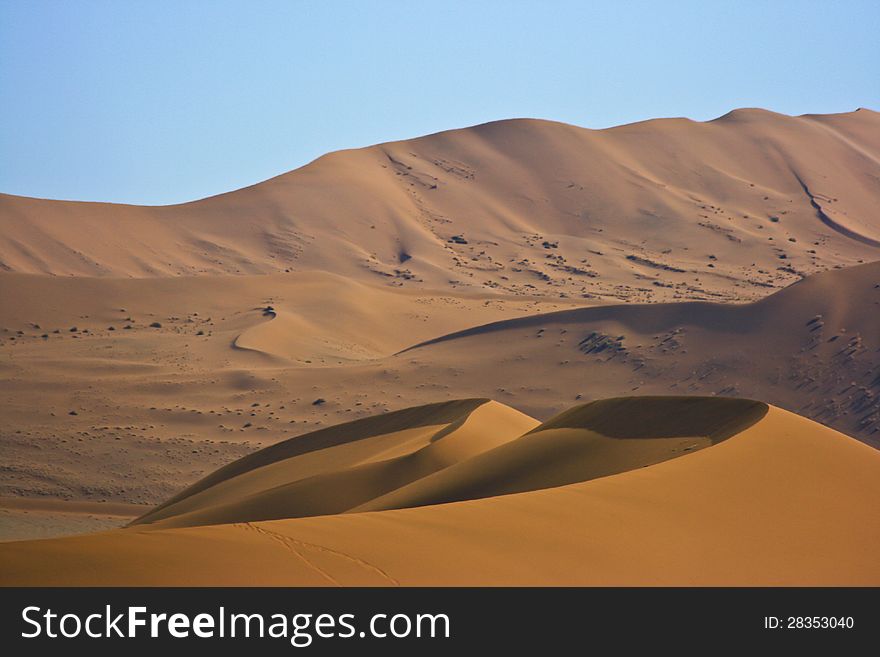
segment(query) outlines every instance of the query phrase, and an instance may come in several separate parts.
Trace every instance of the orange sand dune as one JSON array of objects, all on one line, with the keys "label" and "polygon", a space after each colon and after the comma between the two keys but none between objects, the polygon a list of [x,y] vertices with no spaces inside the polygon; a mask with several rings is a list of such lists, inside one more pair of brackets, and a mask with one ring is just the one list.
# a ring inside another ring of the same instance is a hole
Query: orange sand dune
[{"label": "orange sand dune", "polygon": [[302,168],[244,189],[181,205],[153,207],[55,201],[0,195],[0,270],[41,274],[138,277],[210,274],[259,274],[290,271],[319,271],[406,287],[455,288],[513,293],[587,294],[604,298],[752,298],[806,273],[876,257],[880,233],[875,217],[880,195],[876,183],[880,170],[880,114],[864,109],[840,115],[793,117],[746,108],[705,123],[665,118],[598,131],[542,120],[509,120],[327,155]]},{"label": "orange sand dune", "polygon": [[[621,442],[685,433],[707,434],[719,443],[670,460],[582,482],[460,502],[405,509],[171,529],[153,529],[143,525],[86,536],[0,545],[3,584],[36,585],[500,585],[880,585],[880,563],[875,557],[880,528],[868,500],[880,493],[880,452],[825,427],[780,409],[738,401],[681,398],[664,400],[634,398],[576,410],[532,435],[568,429],[585,432],[600,429]],[[638,405],[649,405],[643,421],[639,422]]]},{"label": "orange sand dune", "polygon": [[[584,401],[630,395],[697,395],[760,399],[880,447],[880,186],[880,114],[871,110],[795,117],[746,108],[707,122],[663,118],[599,131],[532,119],[502,121],[334,154],[252,187],[166,208],[0,197],[0,496],[72,507],[167,504],[148,517],[162,526],[361,512],[521,491],[540,485],[583,485],[710,445],[707,434],[621,441],[593,429],[548,429],[521,439],[526,423],[543,421]],[[510,408],[483,403],[418,423],[376,426],[358,442],[321,443],[343,425],[430,403],[496,399]],[[32,513],[8,508],[0,518],[0,536],[45,536]],[[320,448],[284,456],[271,445],[306,445],[318,435]],[[252,472],[232,472],[252,455],[275,455]],[[78,514],[78,532],[91,514]]]},{"label": "orange sand dune", "polygon": [[[29,498],[154,505],[207,473],[257,448],[320,428],[405,406],[412,393],[389,393],[388,386],[397,386],[395,374],[376,365],[376,359],[446,331],[544,309],[572,307],[571,303],[531,298],[497,298],[446,291],[396,290],[315,272],[245,277],[215,276],[144,279],[82,278],[0,274],[0,419],[8,431],[0,431],[0,447],[7,467],[0,478],[0,495]],[[346,367],[362,365],[371,372],[368,384],[344,388],[315,379],[314,372],[325,369],[332,379]],[[414,383],[418,395],[409,405],[450,397],[431,382]],[[341,389],[351,396],[341,407],[335,395]]]},{"label": "orange sand dune", "polygon": [[[407,410],[342,425],[277,444],[232,464],[194,485],[167,503],[137,520],[134,524],[150,523],[160,526],[181,526],[332,514],[346,511],[395,489],[505,444],[537,425],[537,421],[510,408],[488,400],[467,400]],[[415,415],[420,426],[410,429],[392,430],[412,422]]]},{"label": "orange sand dune", "polygon": [[763,417],[767,410],[767,405],[747,400],[720,398],[693,398],[646,397],[602,400],[571,409],[540,425],[519,438],[451,466],[355,507],[352,511],[369,511],[431,505],[555,487],[589,480],[659,463],[714,444],[740,432]]},{"label": "orange sand dune", "polygon": [[[468,361],[461,363],[462,394],[488,394],[483,386],[466,384],[479,379],[490,366],[493,380],[526,384],[529,393],[521,403],[515,395],[509,399],[534,415],[541,415],[548,404],[558,404],[567,392],[590,398],[636,391],[640,394],[721,394],[764,399],[829,425],[880,447],[880,262],[814,275],[757,302],[746,304],[688,303],[612,305],[531,315],[474,327],[432,340],[400,353],[396,359],[404,377],[411,370],[404,363],[417,362],[422,376],[439,372],[455,355],[470,354]],[[553,383],[534,380],[539,370]]]},{"label": "orange sand dune", "polygon": [[[0,336],[0,417],[9,430],[0,434],[6,468],[0,480],[0,495],[92,503],[157,504],[214,470],[254,450],[322,428],[410,405],[460,397],[496,398],[542,420],[581,400],[632,394],[703,394],[765,399],[877,446],[880,428],[880,262],[814,275],[755,304],[627,304],[586,308],[549,300],[385,289],[321,273],[241,277],[110,279],[0,275]],[[274,314],[302,317],[302,327],[270,334],[252,333],[280,321]],[[248,349],[233,347],[245,335]]]}]

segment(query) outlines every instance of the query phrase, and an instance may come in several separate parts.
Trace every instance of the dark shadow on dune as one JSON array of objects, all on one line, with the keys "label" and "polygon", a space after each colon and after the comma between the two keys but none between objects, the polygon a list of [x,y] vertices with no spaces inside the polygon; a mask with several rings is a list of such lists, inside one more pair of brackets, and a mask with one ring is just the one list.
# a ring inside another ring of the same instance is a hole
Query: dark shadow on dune
[{"label": "dark shadow on dune", "polygon": [[446,424],[466,417],[477,408],[490,400],[483,398],[473,398],[425,405],[365,418],[325,428],[286,440],[248,455],[213,472],[170,499],[133,521],[131,526],[149,522],[159,515],[161,510],[223,481],[268,464],[310,452],[393,432],[436,424]]},{"label": "dark shadow on dune", "polygon": [[431,457],[430,449],[291,481],[235,499],[176,514],[174,504],[216,484],[259,467],[318,450],[382,434],[436,424],[447,424],[429,441],[434,444],[460,427],[472,412],[489,400],[469,399],[412,408],[339,425],[293,438],[245,457],[213,473],[168,502],[130,523],[137,526],[171,518],[171,526],[192,526],[407,508],[472,500],[538,490],[584,482],[650,466],[704,449],[730,438],[760,421],[770,411],[767,404],[745,399],[714,397],[616,397],[579,405],[560,414],[518,438],[453,464]]},{"label": "dark shadow on dune", "polygon": [[719,397],[673,396],[604,398],[569,409],[555,416],[529,433],[535,433],[551,429],[587,429],[610,438],[621,439],[654,439],[687,436],[697,436],[709,438],[712,444],[716,444],[742,431],[762,419],[768,411],[768,404],[746,399]]},{"label": "dark shadow on dune", "polygon": [[743,399],[708,397],[628,397],[602,400],[578,406],[560,414],[519,438],[400,488],[351,510],[357,512],[387,510],[459,502],[545,489],[588,481],[650,466],[710,447],[745,430],[762,419],[770,409],[767,404]]}]

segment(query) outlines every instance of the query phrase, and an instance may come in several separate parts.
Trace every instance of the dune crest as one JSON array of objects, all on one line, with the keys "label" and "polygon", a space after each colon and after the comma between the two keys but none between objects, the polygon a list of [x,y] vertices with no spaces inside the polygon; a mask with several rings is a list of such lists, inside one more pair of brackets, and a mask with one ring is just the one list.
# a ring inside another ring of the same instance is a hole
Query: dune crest
[{"label": "dune crest", "polygon": [[[245,465],[231,464],[223,472],[197,483],[176,498],[133,522],[132,526],[177,527],[323,515],[345,512],[389,492],[478,455],[516,438],[537,425],[538,421],[494,401],[469,399],[463,403],[419,407],[398,412],[399,417],[382,423],[378,434],[364,437],[363,421],[341,425],[330,430],[302,436],[251,455]],[[415,429],[386,430],[399,426],[401,421],[415,424]]]},{"label": "dune crest", "polygon": [[652,465],[711,446],[743,431],[763,418],[768,408],[766,404],[741,399],[686,397],[636,397],[600,400],[572,408],[541,424],[517,439],[406,485],[352,509],[357,512],[431,505],[539,490],[587,481]]},{"label": "dune crest", "polygon": [[597,131],[535,119],[508,120],[327,155],[299,169],[243,189],[185,204],[159,207],[43,200],[0,194],[0,270],[40,274],[140,278],[226,274],[241,275],[317,271],[409,289],[459,288],[515,294],[593,295],[605,299],[731,299],[760,297],[764,286],[779,287],[801,275],[876,257],[880,234],[875,217],[880,195],[876,183],[880,170],[880,114],[867,110],[838,115],[791,117],[760,110],[738,110],[709,123],[664,118]]},{"label": "dune crest", "polygon": [[548,402],[558,403],[558,397],[570,391],[588,391],[593,398],[636,391],[642,394],[716,394],[761,399],[822,422],[876,446],[880,446],[880,308],[880,261],[854,267],[816,274],[751,304],[727,304],[699,302],[608,305],[535,314],[488,323],[422,342],[397,353],[398,362],[410,359],[440,367],[455,354],[472,353],[472,359],[462,367],[467,378],[476,379],[489,362],[498,381],[531,381],[535,362],[553,372],[553,384],[534,391],[525,409],[539,414],[538,396],[546,395]]},{"label": "dune crest", "polygon": [[[690,433],[712,435],[717,444],[645,467],[634,463],[616,474],[572,483],[415,508],[260,521],[243,519],[231,524],[174,528],[135,527],[80,537],[0,544],[3,584],[84,585],[260,585],[635,585],[867,585],[880,583],[880,567],[874,556],[880,530],[865,499],[880,492],[880,452],[827,428],[777,408],[742,400],[675,398],[629,398],[579,407],[529,434],[472,457],[478,459],[549,433],[579,432],[567,438],[587,443],[597,436],[588,426],[618,435],[606,441],[638,447],[640,442],[669,442],[668,434]],[[616,455],[599,449],[592,454],[593,460],[614,459]],[[651,430],[662,406],[668,421]],[[642,425],[636,420],[639,403],[648,406]],[[492,431],[492,422],[480,424],[479,432]],[[471,415],[489,407],[484,401]],[[424,408],[408,417],[423,417]],[[243,470],[259,474],[260,466]]]},{"label": "dune crest", "polygon": [[[480,538],[517,541],[515,525],[541,513],[567,524],[601,517],[596,536],[607,536],[615,522],[596,498],[582,507],[579,495],[627,481],[738,453],[745,437],[794,427],[817,437],[817,454],[842,442],[811,424],[781,421],[783,408],[880,447],[880,114],[867,110],[831,115],[787,116],[755,108],[735,110],[708,122],[663,118],[596,131],[536,118],[507,120],[326,155],[305,166],[253,186],[189,203],[162,207],[42,200],[0,194],[0,421],[4,466],[0,484],[0,539],[57,535],[131,521],[132,526],[94,544],[169,558],[165,536],[179,536],[186,545],[229,544],[227,568],[248,545],[271,561],[278,546],[314,565],[309,574],[285,570],[298,582],[424,582],[402,562],[386,566],[346,528],[362,526],[375,539],[400,518],[414,518],[412,548],[426,551],[432,531],[455,517],[476,542],[438,536],[438,544],[477,562]],[[835,447],[832,460],[860,472],[875,457]],[[748,485],[752,464],[745,456],[714,474]],[[677,499],[678,523],[702,546],[700,532],[688,525],[697,508]],[[666,487],[633,520],[650,527]],[[560,565],[591,545],[585,534],[561,551]],[[853,529],[853,542],[826,549],[838,555],[862,549],[864,535]],[[791,458],[762,438],[760,450],[770,459]],[[572,505],[571,516],[543,506],[545,498]],[[496,581],[508,579],[513,565],[500,562]],[[830,490],[849,485],[814,474]],[[538,581],[563,581],[545,569]],[[432,561],[431,578],[447,567]]]}]

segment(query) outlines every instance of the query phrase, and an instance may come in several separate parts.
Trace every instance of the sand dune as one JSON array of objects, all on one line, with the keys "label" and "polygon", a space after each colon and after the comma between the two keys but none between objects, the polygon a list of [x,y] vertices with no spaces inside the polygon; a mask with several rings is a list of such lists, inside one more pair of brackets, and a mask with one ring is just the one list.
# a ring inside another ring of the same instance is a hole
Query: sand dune
[{"label": "sand dune", "polygon": [[[359,283],[327,274],[300,274],[248,277],[195,277],[168,279],[102,279],[0,274],[0,417],[7,430],[0,430],[0,446],[8,467],[0,477],[0,495],[154,505],[214,469],[260,447],[325,426],[408,405],[403,393],[386,394],[393,374],[374,369],[369,386],[346,388],[312,379],[312,372],[326,368],[331,378],[344,367],[365,363],[371,369],[376,358],[400,350],[416,340],[434,337],[437,331],[463,329],[481,317],[484,321],[572,305],[532,298],[496,299],[481,295],[466,297],[451,291],[408,292]],[[427,386],[411,404],[451,397]],[[270,305],[278,315],[296,318],[296,326],[273,327],[281,318],[265,313]],[[341,407],[335,393],[341,390],[352,397]]]},{"label": "sand dune", "polygon": [[[615,584],[782,585],[879,584],[880,568],[874,556],[880,530],[867,499],[880,492],[880,452],[822,426],[782,410],[736,400],[635,398],[579,407],[530,435],[575,429],[587,444],[594,428],[603,430],[616,442],[668,441],[669,434],[705,434],[717,443],[671,460],[581,482],[461,502],[405,509],[170,529],[152,529],[148,524],[86,536],[0,545],[3,584],[82,585],[192,585],[197,584],[354,585]],[[636,412],[643,403],[649,407],[642,422]],[[615,457],[607,451],[593,458]]]},{"label": "sand dune", "polygon": [[750,109],[734,111],[710,123],[668,118],[597,131],[537,119],[503,121],[360,149],[329,154],[302,168],[245,189],[182,205],[155,207],[40,200],[5,195],[0,198],[0,269],[24,273],[124,277],[324,271],[362,281],[378,281],[408,288],[459,288],[520,294],[547,294],[623,300],[756,298],[806,273],[875,258],[880,236],[875,217],[880,195],[875,181],[880,173],[880,116],[866,109],[842,115],[793,117]]},{"label": "sand dune", "polygon": [[133,525],[148,523],[158,526],[187,526],[333,514],[346,511],[393,490],[515,439],[536,425],[537,421],[512,409],[488,400],[468,400],[410,409],[342,425],[277,444],[234,463],[194,485],[166,504],[138,519]]},{"label": "sand dune", "polygon": [[[540,416],[546,406],[538,401],[543,397],[555,404],[568,391],[590,398],[638,391],[642,394],[721,394],[764,399],[830,425],[873,444],[880,443],[880,262],[847,269],[817,274],[757,302],[739,305],[694,303],[612,305],[539,314],[488,324],[431,340],[399,354],[400,359],[419,363],[419,371],[441,370],[454,354],[469,353],[473,358],[462,367],[462,379],[472,382],[491,362],[494,383],[505,381],[530,382],[539,362],[544,371],[553,373],[540,390],[530,390],[523,408]],[[486,383],[458,388],[471,394],[490,387]]]},{"label": "sand dune", "polygon": [[654,398],[622,398],[598,401],[573,408],[531,430],[520,438],[439,471],[356,507],[352,511],[371,511],[439,504],[549,488],[595,479],[662,462],[709,446],[738,433],[762,418],[767,411],[766,405],[748,400],[720,398],[658,397]]},{"label": "sand dune", "polygon": [[[880,435],[880,360],[880,271],[877,263],[815,275],[760,302],[744,305],[693,303],[615,305],[583,308],[544,300],[393,291],[320,274],[282,276],[130,280],[0,275],[2,325],[7,328],[0,352],[0,415],[8,429],[0,433],[7,469],[0,481],[0,494],[31,498],[155,505],[217,468],[255,450],[319,428],[413,405],[463,396],[496,398],[542,420],[579,401],[619,395],[717,394],[765,400],[827,424],[875,445]],[[251,332],[279,322],[264,311],[271,304],[274,314],[294,314],[309,326],[265,335]],[[248,349],[232,348],[245,335]]]},{"label": "sand dune", "polygon": [[[187,531],[188,541],[219,532],[203,523],[319,523],[329,513],[337,524],[368,517],[396,518],[397,507],[495,504],[495,500],[595,484],[728,449],[705,432],[620,440],[595,427],[529,429],[577,404],[608,397],[692,395],[756,399],[821,422],[871,445],[880,445],[880,223],[880,115],[872,111],[790,117],[759,110],[736,110],[709,123],[667,118],[598,131],[541,120],[503,121],[324,156],[307,166],[243,190],[176,206],[148,207],[43,200],[0,195],[0,505],[0,534],[17,537],[105,528],[114,508],[155,508],[120,541],[142,531]],[[60,507],[28,510],[5,508],[4,498]],[[265,540],[221,533],[234,543]],[[432,410],[404,411],[438,401]]]},{"label": "sand dune", "polygon": [[[527,312],[543,305],[549,309],[573,306],[572,301],[543,299],[539,297],[496,297],[486,294],[466,295],[450,290],[409,291],[368,284],[319,271],[286,275],[254,276],[210,276],[148,279],[128,279],[0,274],[0,345],[22,347],[11,338],[27,341],[47,334],[54,339],[56,330],[66,333],[73,327],[90,332],[90,337],[131,338],[157,320],[165,331],[151,331],[168,342],[168,333],[192,339],[222,333],[226,358],[237,356],[227,348],[234,343],[254,353],[277,356],[300,365],[334,364],[383,356],[411,345],[413,340],[434,338],[441,331],[470,327],[476,318],[494,319]],[[253,359],[239,358],[238,363],[252,363]],[[118,333],[128,325],[130,333]]]}]

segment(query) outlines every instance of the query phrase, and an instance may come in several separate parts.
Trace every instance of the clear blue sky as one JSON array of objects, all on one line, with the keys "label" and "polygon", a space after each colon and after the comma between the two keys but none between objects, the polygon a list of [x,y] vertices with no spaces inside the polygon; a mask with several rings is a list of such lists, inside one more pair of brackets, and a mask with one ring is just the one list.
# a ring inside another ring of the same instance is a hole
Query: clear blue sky
[{"label": "clear blue sky", "polygon": [[80,1],[0,0],[0,191],[40,197],[161,204],[190,200],[244,186],[295,168],[328,151],[408,137],[503,118],[527,116],[554,119],[592,128],[663,116],[686,116],[704,121],[741,106],[758,106],[790,114],[848,111],[860,106],[880,108],[880,1],[781,1],[551,2],[294,1]]}]

